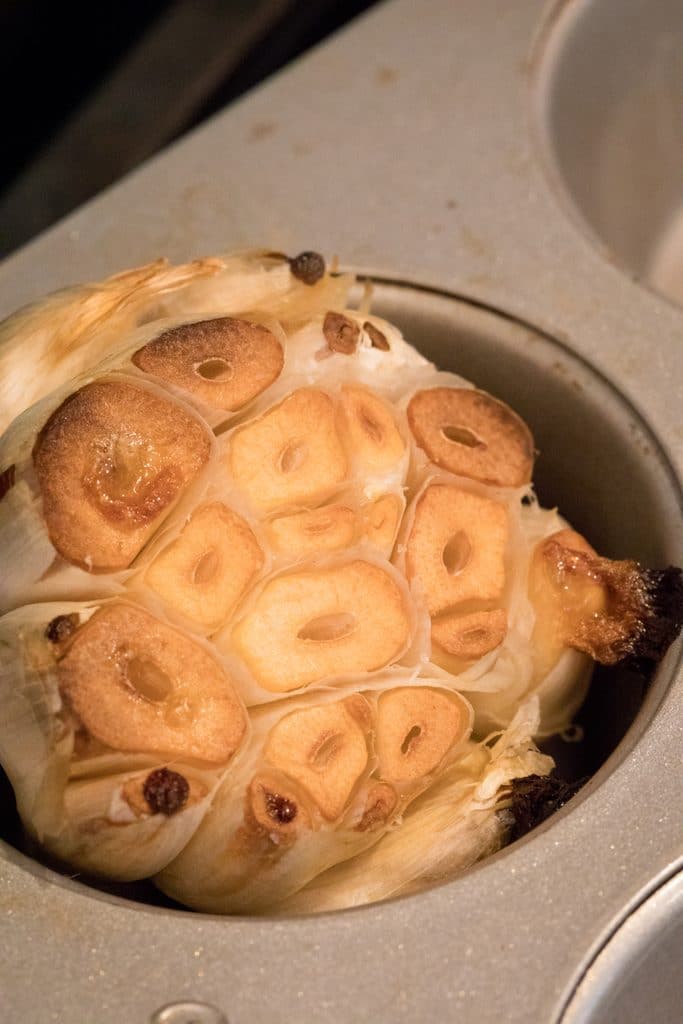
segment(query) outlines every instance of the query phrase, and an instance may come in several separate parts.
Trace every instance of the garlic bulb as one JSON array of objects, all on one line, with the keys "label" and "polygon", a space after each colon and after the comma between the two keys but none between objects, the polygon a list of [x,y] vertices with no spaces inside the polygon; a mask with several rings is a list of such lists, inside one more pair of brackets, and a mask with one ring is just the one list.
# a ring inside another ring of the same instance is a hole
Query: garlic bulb
[{"label": "garlic bulb", "polygon": [[380,899],[458,871],[504,843],[507,831],[499,814],[514,780],[553,769],[533,739],[566,728],[584,698],[593,660],[652,659],[668,645],[680,620],[680,574],[603,559],[553,511],[539,508],[532,491],[534,441],[522,420],[507,406],[456,375],[436,370],[385,320],[349,303],[352,275],[328,272],[318,254],[284,255],[259,250],[170,267],[161,262],[50,297],[0,325],[0,395],[11,420],[0,442],[0,613],[0,761],[11,780],[24,826],[56,859],[85,872],[123,880],[147,878],[185,904],[207,911],[317,910]]}]

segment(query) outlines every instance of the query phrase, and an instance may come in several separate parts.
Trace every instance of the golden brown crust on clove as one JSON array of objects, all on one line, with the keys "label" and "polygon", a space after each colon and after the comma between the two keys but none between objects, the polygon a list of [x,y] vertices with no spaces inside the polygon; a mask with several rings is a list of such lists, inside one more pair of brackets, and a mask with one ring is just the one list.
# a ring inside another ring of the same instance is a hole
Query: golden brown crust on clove
[{"label": "golden brown crust on clove", "polygon": [[355,385],[347,385],[342,388],[340,405],[345,439],[354,458],[367,472],[380,473],[388,472],[400,461],[405,451],[405,443],[396,425],[392,411],[386,402],[366,388]]},{"label": "golden brown crust on clove", "polygon": [[466,738],[469,726],[459,702],[449,693],[428,687],[402,687],[383,693],[378,700],[376,742],[381,777],[396,784],[412,782],[428,775],[436,770],[452,748]]},{"label": "golden brown crust on clove", "polygon": [[154,752],[225,764],[240,746],[247,729],[246,713],[231,680],[217,661],[197,642],[138,607],[125,603],[114,603],[101,607],[78,631],[57,667],[60,690],[86,730],[97,740],[114,749],[129,752]]},{"label": "golden brown crust on clove", "polygon": [[417,580],[424,594],[430,615],[435,616],[470,601],[500,601],[505,583],[505,553],[508,535],[508,523],[506,508],[499,503],[448,484],[432,484],[426,488],[416,503],[413,523],[407,543],[406,558],[406,572],[409,580]]},{"label": "golden brown crust on clove", "polygon": [[189,619],[204,633],[212,632],[225,622],[241,597],[263,565],[264,555],[251,529],[242,517],[219,501],[197,507],[176,539],[159,553],[145,573],[145,582],[162,597],[166,604]]},{"label": "golden brown crust on clove", "polygon": [[503,608],[464,614],[454,612],[443,615],[433,621],[431,633],[433,642],[448,654],[464,661],[475,661],[497,647],[504,641],[507,631],[507,613]]},{"label": "golden brown crust on clove", "polygon": [[479,390],[438,387],[416,392],[407,408],[408,423],[417,443],[434,463],[451,472],[497,486],[518,487],[530,481],[533,465],[534,448],[532,435],[523,420],[505,404]]},{"label": "golden brown crust on clove", "polygon": [[270,579],[232,634],[233,648],[244,661],[259,684],[270,692],[288,692],[329,677],[373,671],[391,663],[409,643],[411,626],[401,590],[393,576],[373,563],[358,560],[322,569],[289,573]]},{"label": "golden brown crust on clove", "polygon": [[43,501],[43,513],[50,539],[59,553],[69,561],[93,571],[113,571],[127,567],[154,530],[208,459],[212,441],[202,425],[178,405],[138,386],[117,380],[106,380],[87,385],[67,398],[48,420],[39,434],[32,453]]},{"label": "golden brown crust on clove", "polygon": [[320,813],[327,820],[332,821],[338,818],[346,807],[358,781],[367,767],[369,758],[366,735],[358,720],[356,705],[347,706],[345,700],[292,712],[279,721],[270,732],[264,747],[264,756],[269,763],[300,785],[314,802]]},{"label": "golden brown crust on clove", "polygon": [[385,783],[377,783],[369,788],[362,816],[355,829],[360,832],[372,831],[376,828],[385,826],[396,808],[398,801],[397,793],[391,786]]},{"label": "golden brown crust on clove", "polygon": [[370,339],[372,347],[382,351],[390,351],[390,345],[386,337],[383,332],[379,330],[376,326],[369,321],[366,321],[363,325],[363,329]]},{"label": "golden brown crust on clove", "polygon": [[281,508],[316,505],[327,499],[346,477],[347,459],[338,433],[334,403],[326,393],[314,388],[301,388],[257,419],[237,430],[231,438],[228,457],[230,471],[237,485],[255,507],[264,512],[272,512]]},{"label": "golden brown crust on clove", "polygon": [[305,511],[275,518],[269,522],[267,528],[272,546],[280,553],[298,556],[341,549],[351,546],[354,542],[358,523],[356,513],[347,506],[333,504],[309,511]]},{"label": "golden brown crust on clove", "polygon": [[385,494],[366,504],[362,510],[365,522],[365,533],[369,542],[381,550],[387,557],[391,555],[398,531],[403,511],[403,502],[396,494]]},{"label": "golden brown crust on clove", "polygon": [[294,841],[302,830],[310,827],[310,815],[290,782],[275,773],[261,771],[252,779],[247,792],[245,812],[245,825],[257,831],[261,830],[271,836],[276,835],[279,843]]},{"label": "golden brown crust on clove", "polygon": [[228,317],[184,324],[167,330],[138,350],[131,359],[138,368],[188,392],[209,406],[227,411],[240,409],[274,382],[281,373],[284,363],[284,355],[281,344],[272,332],[260,324]]}]

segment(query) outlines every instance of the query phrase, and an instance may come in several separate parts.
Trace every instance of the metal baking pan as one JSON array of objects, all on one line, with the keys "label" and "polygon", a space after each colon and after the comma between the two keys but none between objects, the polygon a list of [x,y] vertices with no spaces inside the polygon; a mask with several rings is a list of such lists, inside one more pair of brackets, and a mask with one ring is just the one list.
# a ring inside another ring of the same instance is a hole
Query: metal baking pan
[{"label": "metal baking pan", "polygon": [[[537,472],[542,501],[555,502],[607,555],[632,555],[652,564],[683,562],[681,383],[683,379],[683,309],[652,290],[644,265],[626,256],[578,199],[565,151],[582,138],[559,98],[571,77],[594,96],[601,75],[578,74],[576,32],[590,32],[591,16],[622,31],[654,25],[656,19],[616,18],[609,0],[563,3],[547,9],[537,0],[502,5],[495,0],[390,0],[22,250],[0,267],[0,310],[4,313],[50,289],[164,255],[179,259],[261,242],[283,251],[319,248],[376,279],[375,305],[441,366],[457,369],[508,400],[529,420],[541,451]],[[647,689],[632,677],[600,674],[584,714],[585,743],[562,751],[569,771],[595,773],[576,799],[538,831],[463,876],[415,897],[314,918],[268,920],[203,916],[100,891],[54,873],[19,850],[7,809],[0,857],[3,954],[0,1006],[3,1020],[148,1024],[397,1021],[595,1022],[614,1018],[636,955],[626,936],[636,930],[643,950],[654,928],[661,936],[642,969],[674,1020],[682,993],[668,962],[683,920],[680,900],[662,897],[681,866],[680,735],[683,681],[676,644]],[[645,43],[632,43],[634,61]]]}]

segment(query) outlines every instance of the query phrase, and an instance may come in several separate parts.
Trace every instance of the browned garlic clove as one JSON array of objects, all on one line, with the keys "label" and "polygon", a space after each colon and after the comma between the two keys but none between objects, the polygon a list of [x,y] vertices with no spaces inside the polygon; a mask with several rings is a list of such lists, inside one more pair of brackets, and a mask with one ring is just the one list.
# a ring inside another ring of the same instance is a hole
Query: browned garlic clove
[{"label": "browned garlic clove", "polygon": [[506,508],[499,503],[448,484],[432,484],[427,487],[417,501],[412,527],[407,541],[406,570],[409,579],[418,581],[424,593],[430,616],[436,616],[467,601],[500,601],[505,583],[505,553],[509,530]]},{"label": "browned garlic clove", "polygon": [[203,646],[135,605],[116,603],[101,607],[77,632],[57,666],[60,690],[88,733],[108,747],[127,752],[156,752],[214,763],[226,763],[239,748],[247,730],[246,712],[229,676]]},{"label": "browned garlic clove", "polygon": [[317,504],[326,499],[344,480],[347,472],[347,461],[337,430],[335,409],[332,399],[322,391],[312,388],[303,388],[294,392],[282,402],[246,426],[237,430],[231,438],[228,456],[229,469],[237,485],[255,508],[265,513],[289,506]]},{"label": "browned garlic clove", "polygon": [[353,320],[337,312],[329,311],[325,317],[323,325],[323,332],[329,348],[333,352],[349,355],[353,354],[357,349],[360,337],[360,330],[358,324]]},{"label": "browned garlic clove", "polygon": [[477,660],[500,645],[505,638],[507,631],[507,613],[503,608],[462,614],[451,612],[439,617],[433,621],[431,633],[433,643],[447,654],[466,662]]},{"label": "browned garlic clove", "polygon": [[405,443],[396,425],[391,409],[384,400],[366,388],[355,385],[348,385],[342,388],[340,405],[345,437],[354,459],[365,472],[380,474],[391,470],[403,456],[406,448]]},{"label": "browned garlic clove", "polygon": [[175,403],[141,387],[118,380],[105,380],[87,385],[70,396],[53,413],[38,435],[33,451],[33,461],[43,500],[43,513],[52,544],[64,558],[87,569],[102,572],[126,568],[210,456],[211,439],[202,425]]},{"label": "browned garlic clove", "polygon": [[297,557],[320,552],[332,551],[349,547],[354,543],[357,527],[357,515],[351,508],[336,503],[312,510],[278,517],[268,523],[267,530],[271,544],[278,553]]},{"label": "browned garlic clove", "polygon": [[403,652],[410,640],[411,626],[399,585],[388,572],[373,563],[357,559],[349,563],[313,570],[288,573],[269,580],[251,607],[232,633],[234,647],[260,686],[271,692],[287,692],[327,678],[373,671],[388,665]]},{"label": "browned garlic clove", "polygon": [[423,778],[436,770],[450,751],[469,736],[470,722],[463,705],[456,695],[428,687],[404,687],[385,692],[379,697],[377,713],[376,747],[379,760],[379,770],[383,779],[398,784],[406,784]]},{"label": "browned garlic clove", "polygon": [[365,525],[365,533],[368,541],[384,553],[386,557],[390,557],[393,549],[404,509],[405,501],[394,494],[385,494],[366,504],[362,509]]},{"label": "browned garlic clove", "polygon": [[384,333],[371,322],[367,320],[363,325],[363,329],[369,337],[371,343],[371,347],[375,348],[381,351],[390,351],[391,347]]},{"label": "browned garlic clove", "polygon": [[532,435],[523,420],[505,404],[479,390],[438,387],[417,392],[410,401],[407,412],[409,425],[417,443],[434,463],[453,473],[498,486],[517,487],[529,482],[531,478],[534,450]]},{"label": "browned garlic clove", "polygon": [[239,409],[265,390],[281,373],[284,363],[284,355],[281,344],[271,331],[260,324],[230,317],[223,317],[185,324],[167,330],[138,350],[131,359],[136,366],[186,391],[209,406],[228,411]]},{"label": "browned garlic clove", "polygon": [[377,829],[385,827],[389,823],[398,803],[398,796],[395,789],[386,783],[376,783],[369,788],[361,818],[354,830],[361,832],[371,832]]},{"label": "browned garlic clove", "polygon": [[154,559],[145,574],[145,581],[173,610],[179,612],[205,633],[214,631],[226,620],[264,562],[264,555],[250,527],[239,515],[222,503],[214,502],[197,508],[176,539]]},{"label": "browned garlic clove", "polygon": [[311,827],[310,816],[299,795],[293,788],[291,782],[273,772],[261,771],[254,778],[248,787],[245,815],[245,822],[256,830],[266,833],[271,839],[276,838],[278,846],[293,842],[302,831]]},{"label": "browned garlic clove", "polygon": [[566,645],[583,651],[602,664],[628,662],[643,670],[659,660],[678,631],[683,620],[683,587],[680,570],[644,570],[634,561],[617,561],[598,556],[585,539],[572,530],[562,530],[543,541],[534,552],[530,572],[529,592],[537,617],[533,641],[539,653],[540,671],[548,671]]},{"label": "browned garlic clove", "polygon": [[324,818],[330,821],[336,820],[345,809],[357,783],[365,771],[369,760],[363,713],[369,715],[369,709],[359,709],[358,704],[364,699],[357,695],[352,699],[294,711],[280,720],[270,732],[264,748],[264,756],[269,763],[294,780],[307,792]]}]

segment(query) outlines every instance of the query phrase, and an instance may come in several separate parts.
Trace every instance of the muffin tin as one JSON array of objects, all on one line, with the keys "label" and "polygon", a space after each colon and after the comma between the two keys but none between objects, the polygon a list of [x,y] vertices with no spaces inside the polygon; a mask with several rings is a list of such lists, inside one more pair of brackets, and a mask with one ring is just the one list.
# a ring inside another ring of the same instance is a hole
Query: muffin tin
[{"label": "muffin tin", "polygon": [[[681,390],[683,311],[631,278],[639,275],[661,290],[641,258],[620,247],[577,195],[590,187],[577,152],[582,132],[569,126],[568,83],[579,81],[592,98],[605,78],[603,51],[581,45],[593,31],[639,34],[623,47],[637,59],[645,30],[676,5],[662,3],[653,18],[617,17],[609,0],[544,6],[535,0],[513,4],[395,0],[384,4],[10,259],[0,269],[0,304],[4,313],[47,290],[166,254],[177,259],[261,242],[289,252],[318,247],[373,278],[375,311],[395,321],[425,354],[507,400],[529,422],[541,452],[536,473],[541,500],[561,509],[607,556],[634,556],[652,565],[683,562]],[[682,995],[666,965],[681,922],[680,901],[661,896],[681,881],[680,726],[683,698],[679,643],[670,650],[648,689],[635,677],[600,672],[583,715],[584,743],[557,745],[564,773],[593,774],[579,796],[540,829],[465,875],[421,895],[322,917],[272,920],[202,916],[130,898],[144,894],[102,892],[55,873],[23,852],[7,811],[0,854],[5,938],[2,987],[6,1019],[117,1022],[220,1020],[252,1024],[268,1021],[597,1021],[624,1003],[635,948],[651,950],[644,973],[672,1018]],[[610,105],[595,103],[605,111],[594,138],[609,133]]]}]

